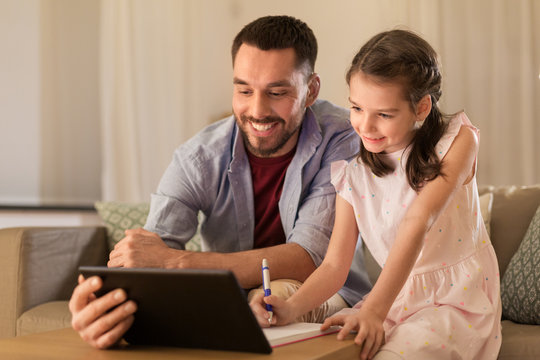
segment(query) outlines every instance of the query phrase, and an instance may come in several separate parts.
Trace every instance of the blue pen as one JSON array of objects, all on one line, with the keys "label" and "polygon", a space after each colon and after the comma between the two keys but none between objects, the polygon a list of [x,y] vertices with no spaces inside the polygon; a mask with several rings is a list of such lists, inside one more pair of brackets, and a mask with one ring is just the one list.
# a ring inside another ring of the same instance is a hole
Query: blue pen
[{"label": "blue pen", "polygon": [[[266,259],[262,259],[262,269],[263,285],[264,293],[265,297],[271,295],[270,282],[270,276],[268,264]],[[266,310],[269,312],[270,316],[268,320],[270,324],[272,319],[273,314],[272,307],[270,304],[266,304]]]}]

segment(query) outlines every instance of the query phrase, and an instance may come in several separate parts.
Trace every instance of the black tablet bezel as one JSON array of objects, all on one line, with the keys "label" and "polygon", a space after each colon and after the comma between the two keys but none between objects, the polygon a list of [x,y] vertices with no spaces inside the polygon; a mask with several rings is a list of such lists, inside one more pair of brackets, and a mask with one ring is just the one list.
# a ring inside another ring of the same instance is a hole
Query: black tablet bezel
[{"label": "black tablet bezel", "polygon": [[127,342],[136,345],[148,345],[169,346],[263,353],[271,353],[272,349],[249,307],[245,293],[232,272],[225,270],[187,269],[124,268],[90,267],[83,266],[78,269],[85,278],[96,275],[102,278],[103,286],[97,295],[119,288],[125,289],[128,297],[136,302],[138,307],[133,324],[124,337]]}]

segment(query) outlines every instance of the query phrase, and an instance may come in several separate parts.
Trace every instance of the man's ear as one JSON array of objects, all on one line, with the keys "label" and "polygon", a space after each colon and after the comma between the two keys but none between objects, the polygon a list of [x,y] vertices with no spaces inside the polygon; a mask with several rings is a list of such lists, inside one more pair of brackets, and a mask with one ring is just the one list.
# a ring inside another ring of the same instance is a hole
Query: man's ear
[{"label": "man's ear", "polygon": [[308,90],[306,98],[306,102],[305,106],[308,107],[310,106],[314,103],[318,96],[320,88],[320,78],[318,74],[317,73],[313,73],[310,77],[308,81]]},{"label": "man's ear", "polygon": [[432,99],[430,94],[427,94],[417,103],[416,110],[417,121],[424,121],[431,111],[432,105]]}]

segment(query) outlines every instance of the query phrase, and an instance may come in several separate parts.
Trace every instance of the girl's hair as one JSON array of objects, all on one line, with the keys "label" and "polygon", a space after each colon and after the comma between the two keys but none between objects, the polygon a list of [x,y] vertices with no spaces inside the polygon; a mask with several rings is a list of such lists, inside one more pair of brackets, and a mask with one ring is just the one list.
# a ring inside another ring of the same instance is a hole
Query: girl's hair
[{"label": "girl's hair", "polygon": [[[417,35],[409,31],[401,30],[393,30],[378,34],[369,40],[354,57],[351,65],[346,75],[346,80],[349,85],[352,76],[360,72],[381,82],[398,82],[402,84],[405,98],[410,103],[412,111],[416,111],[417,104],[426,95],[430,95],[432,104],[431,111],[421,126],[416,132],[411,144],[412,148],[406,164],[406,171],[409,184],[416,191],[420,190],[425,182],[432,180],[441,174],[441,163],[435,151],[435,146],[445,132],[447,125],[446,116],[440,112],[437,103],[441,95],[441,78],[436,53],[428,43]],[[383,160],[380,154],[368,152],[361,142],[360,149],[357,159],[369,166],[374,174],[380,177],[389,174],[394,170]]]}]

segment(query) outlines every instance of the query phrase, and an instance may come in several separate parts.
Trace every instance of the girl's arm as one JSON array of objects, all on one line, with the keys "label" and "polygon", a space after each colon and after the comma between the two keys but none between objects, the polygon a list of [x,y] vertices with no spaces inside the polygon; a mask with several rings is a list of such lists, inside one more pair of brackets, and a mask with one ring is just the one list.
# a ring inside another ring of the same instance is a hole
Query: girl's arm
[{"label": "girl's arm", "polygon": [[350,268],[354,254],[359,233],[354,214],[353,207],[345,200],[337,194],[336,199],[336,213],[334,225],[327,252],[322,263],[311,275],[294,295],[290,297],[287,301],[291,308],[294,316],[293,319],[317,307],[337,292],[344,284]]},{"label": "girl's arm", "polygon": [[268,319],[269,314],[264,307],[265,302],[273,305],[272,325],[283,325],[291,322],[299,316],[317,307],[333,295],[341,288],[345,281],[354,255],[358,232],[353,209],[339,194],[336,198],[336,213],[333,230],[326,255],[322,263],[308,278],[298,291],[286,301],[275,296],[271,295],[263,299],[263,294],[256,295],[251,301],[250,305],[261,326],[269,326]]},{"label": "girl's arm", "polygon": [[460,130],[442,163],[442,174],[427,184],[426,184],[408,210],[399,226],[396,238],[382,271],[375,285],[363,304],[360,311],[349,317],[339,316],[325,320],[325,327],[335,324],[343,324],[343,328],[340,332],[340,337],[352,330],[358,331],[355,342],[363,345],[361,357],[373,356],[380,346],[380,328],[389,310],[398,294],[401,290],[413,267],[422,248],[424,236],[445,208],[458,188],[472,179],[474,174],[476,153],[478,145],[476,135],[470,128],[463,126]]}]

